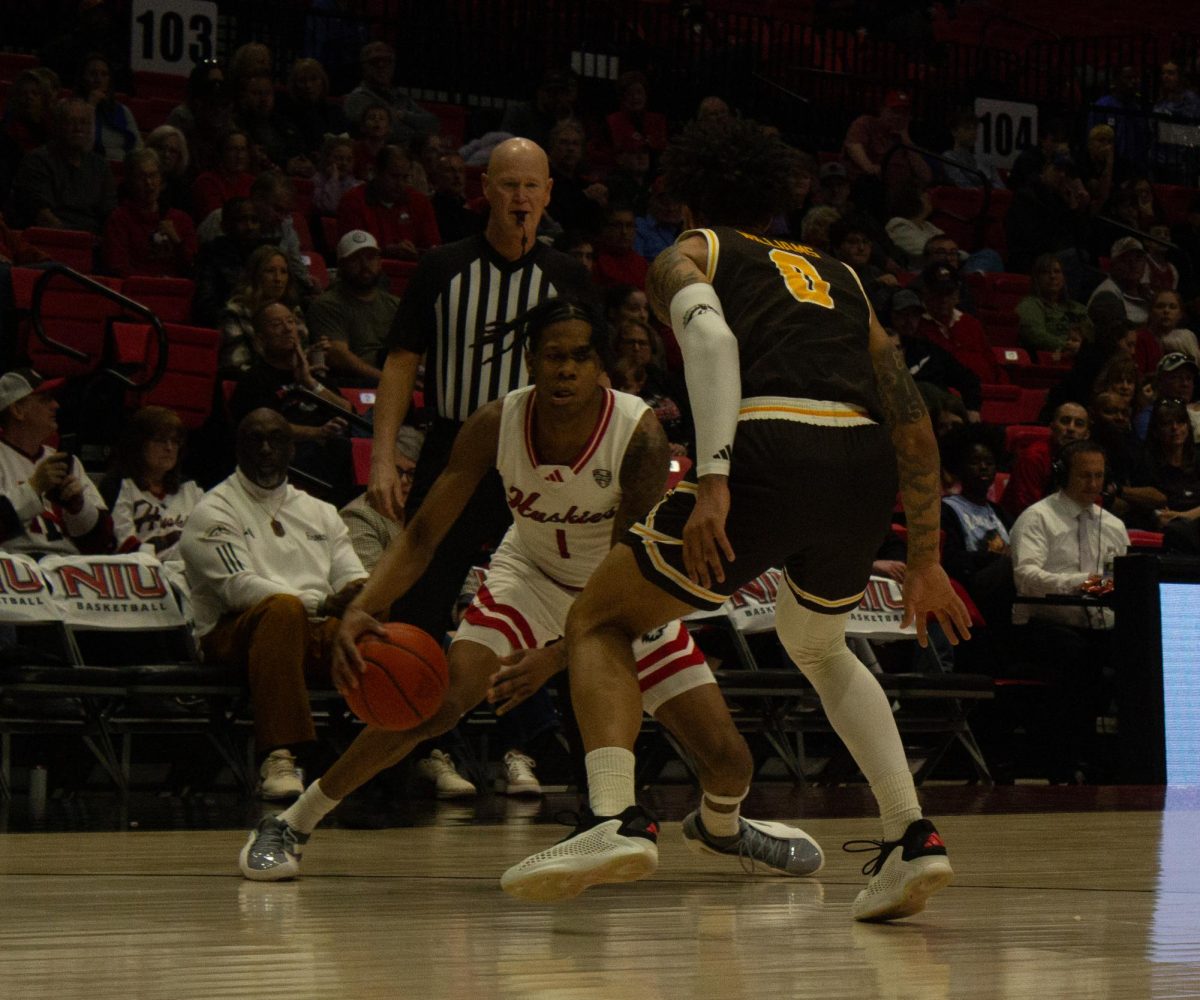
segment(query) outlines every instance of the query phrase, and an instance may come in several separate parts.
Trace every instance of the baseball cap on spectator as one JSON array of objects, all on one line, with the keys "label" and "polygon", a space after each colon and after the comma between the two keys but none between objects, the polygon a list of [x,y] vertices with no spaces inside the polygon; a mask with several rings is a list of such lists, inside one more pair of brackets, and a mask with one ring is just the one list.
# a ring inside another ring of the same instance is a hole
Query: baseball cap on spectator
[{"label": "baseball cap on spectator", "polygon": [[0,376],[0,412],[29,395],[51,393],[63,386],[65,379],[46,379],[31,368],[19,368]]},{"label": "baseball cap on spectator", "polygon": [[833,161],[822,164],[819,170],[819,176],[822,181],[831,181],[843,180],[847,178],[847,171],[845,165],[839,162]]},{"label": "baseball cap on spectator", "polygon": [[894,294],[891,300],[891,312],[894,313],[910,309],[924,309],[924,305],[916,292],[908,289],[901,289]]},{"label": "baseball cap on spectator", "polygon": [[379,246],[374,236],[365,230],[352,230],[343,235],[336,246],[336,257],[339,262],[361,251],[370,249],[379,250]]},{"label": "baseball cap on spectator", "polygon": [[1182,367],[1190,366],[1195,374],[1200,375],[1200,368],[1194,360],[1186,354],[1179,352],[1173,352],[1163,356],[1159,362],[1157,368],[1157,373],[1164,373],[1174,371]]},{"label": "baseball cap on spectator", "polygon": [[921,282],[924,289],[935,294],[944,294],[959,289],[959,275],[957,269],[941,262],[928,265],[921,273]]},{"label": "baseball cap on spectator", "polygon": [[912,101],[910,94],[902,90],[892,90],[887,92],[884,99],[883,106],[890,109],[911,109]]},{"label": "baseball cap on spectator", "polygon": [[1134,251],[1144,253],[1145,251],[1144,245],[1137,239],[1133,237],[1124,237],[1116,241],[1112,246],[1110,253],[1110,260],[1114,260],[1127,253]]}]

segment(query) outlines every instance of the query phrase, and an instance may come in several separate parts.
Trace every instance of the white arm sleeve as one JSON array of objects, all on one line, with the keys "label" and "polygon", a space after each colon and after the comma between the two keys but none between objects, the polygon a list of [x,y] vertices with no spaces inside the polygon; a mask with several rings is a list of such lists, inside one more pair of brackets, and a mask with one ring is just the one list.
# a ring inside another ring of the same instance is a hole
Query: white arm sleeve
[{"label": "white arm sleeve", "polygon": [[728,476],[741,399],[741,383],[737,340],[724,318],[719,299],[712,284],[694,283],[683,288],[673,298],[670,305],[671,322],[683,356],[685,377],[696,430],[697,476],[717,474]]}]

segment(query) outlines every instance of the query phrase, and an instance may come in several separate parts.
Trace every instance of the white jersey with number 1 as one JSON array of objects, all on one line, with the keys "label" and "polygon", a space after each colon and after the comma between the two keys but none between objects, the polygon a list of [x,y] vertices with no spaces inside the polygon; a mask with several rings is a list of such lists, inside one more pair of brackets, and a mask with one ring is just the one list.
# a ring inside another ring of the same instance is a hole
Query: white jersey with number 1
[{"label": "white jersey with number 1", "polygon": [[510,392],[504,399],[499,435],[497,468],[501,476],[514,522],[509,530],[524,553],[549,579],[569,589],[581,589],[610,549],[614,521],[621,499],[620,470],[627,446],[640,420],[649,408],[639,397],[605,388],[600,415],[588,441],[569,465],[545,464],[537,452],[534,386]]}]

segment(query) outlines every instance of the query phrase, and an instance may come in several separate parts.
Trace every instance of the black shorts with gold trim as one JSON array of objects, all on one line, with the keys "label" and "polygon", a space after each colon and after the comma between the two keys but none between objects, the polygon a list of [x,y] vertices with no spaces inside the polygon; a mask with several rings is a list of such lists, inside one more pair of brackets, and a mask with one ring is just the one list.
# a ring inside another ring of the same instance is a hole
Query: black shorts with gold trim
[{"label": "black shorts with gold trim", "polygon": [[729,479],[731,506],[725,529],[735,555],[733,563],[724,560],[725,580],[706,589],[689,580],[683,566],[682,532],[695,504],[696,483],[694,470],[625,536],[646,579],[695,608],[716,609],[737,589],[771,567],[781,567],[798,603],[820,613],[838,614],[850,611],[861,600],[874,559],[891,521],[898,483],[895,453],[886,428],[864,417],[841,420],[836,415],[850,408],[818,401],[773,399],[754,410],[755,399],[743,401]]}]

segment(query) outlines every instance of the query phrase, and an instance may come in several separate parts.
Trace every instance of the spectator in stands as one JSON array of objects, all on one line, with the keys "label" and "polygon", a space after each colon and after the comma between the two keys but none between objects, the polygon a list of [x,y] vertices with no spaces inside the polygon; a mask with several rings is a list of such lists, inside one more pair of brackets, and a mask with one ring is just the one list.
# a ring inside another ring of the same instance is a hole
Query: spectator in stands
[{"label": "spectator in stands", "polygon": [[403,260],[415,260],[421,251],[440,244],[441,238],[432,206],[428,199],[405,184],[410,164],[408,154],[400,146],[388,145],[379,153],[374,177],[364,185],[350,190],[340,200],[338,215],[338,232],[343,235],[353,230],[365,230],[376,238],[385,257]]},{"label": "spectator in stands", "polygon": [[[1161,183],[1187,183],[1196,176],[1195,168],[1197,161],[1194,142],[1188,140],[1188,124],[1179,125],[1159,123],[1151,157],[1155,180]],[[1160,97],[1153,107],[1154,115],[1178,120],[1193,125],[1200,121],[1200,97],[1185,74],[1179,60],[1169,59],[1162,64],[1160,72]]]},{"label": "spectator in stands", "polygon": [[680,203],[666,192],[661,183],[655,183],[650,196],[646,213],[636,218],[635,250],[649,261],[653,261],[662,251],[673,244],[682,230],[682,211]]},{"label": "spectator in stands", "polygon": [[231,93],[235,95],[240,91],[243,83],[252,77],[264,75],[272,77],[274,73],[274,59],[270,47],[260,42],[247,42],[238,47],[234,52],[229,63],[229,80]]},{"label": "spectator in stands", "polygon": [[616,164],[606,178],[605,183],[609,191],[609,197],[616,202],[630,205],[639,217],[646,213],[651,192],[650,157],[649,146],[642,139],[628,139],[616,151]]},{"label": "spectator in stands", "polygon": [[280,101],[279,112],[298,132],[301,150],[315,163],[328,135],[343,135],[349,131],[349,123],[341,107],[330,99],[329,79],[324,67],[315,58],[301,58],[294,62],[289,73],[287,91]]},{"label": "spectator in stands", "polygon": [[550,164],[550,175],[553,182],[552,209],[555,220],[566,229],[575,229],[596,233],[602,226],[609,193],[607,186],[597,180],[597,176],[583,165],[585,134],[582,124],[572,118],[557,123],[550,129],[547,152]]},{"label": "spectator in stands", "polygon": [[1158,490],[1163,495],[1163,502],[1156,512],[1158,529],[1165,533],[1164,546],[1200,555],[1200,468],[1197,459],[1192,417],[1184,400],[1171,397],[1161,397],[1155,403],[1150,417],[1147,447],[1148,462],[1138,480]]},{"label": "spectator in stands", "polygon": [[528,138],[548,150],[551,144],[550,132],[558,123],[573,117],[575,104],[578,94],[578,79],[571,70],[548,69],[544,74],[537,88],[533,102],[516,102],[508,105],[500,125],[500,131],[516,136]]},{"label": "spectator in stands", "polygon": [[1045,253],[1053,253],[1063,260],[1070,284],[1072,270],[1064,258],[1066,254],[1077,255],[1079,247],[1086,245],[1087,211],[1074,194],[1073,187],[1078,180],[1077,168],[1065,153],[1056,153],[1044,162],[1036,178],[1016,190],[1012,204],[1006,217],[1009,268],[1015,272],[1028,273],[1037,257]]},{"label": "spectator in stands", "polygon": [[639,71],[633,70],[621,74],[617,82],[619,109],[606,117],[609,142],[612,148],[618,151],[628,147],[631,143],[644,144],[655,156],[665,150],[668,139],[667,119],[660,113],[647,110],[648,103],[647,82],[645,75]]},{"label": "spectator in stands", "polygon": [[830,250],[830,234],[832,227],[841,217],[840,210],[830,205],[819,205],[809,211],[803,218],[800,230],[800,238],[803,243],[821,250]]},{"label": "spectator in stands", "polygon": [[945,174],[950,183],[959,188],[980,188],[986,185],[994,189],[1003,189],[1005,185],[993,163],[980,166],[976,158],[975,149],[978,131],[978,122],[973,110],[963,110],[955,115],[950,124],[954,146],[942,154],[944,158],[952,161],[958,166],[944,166]]},{"label": "spectator in stands", "polygon": [[182,548],[201,649],[207,662],[241,665],[248,673],[255,720],[255,744],[262,761],[260,794],[267,799],[293,798],[304,791],[294,755],[313,744],[315,736],[305,685],[308,678],[328,683],[331,644],[339,615],[365,582],[366,575],[335,508],[289,486],[286,474],[294,452],[293,436],[285,419],[271,410],[256,410],[243,420],[237,430],[238,469],[200,501],[184,529]]},{"label": "spectator in stands", "polygon": [[192,220],[181,211],[160,207],[162,176],[157,153],[150,149],[138,149],[127,158],[123,187],[124,198],[106,222],[102,244],[104,265],[108,273],[121,277],[137,275],[190,277],[197,250],[197,240]]},{"label": "spectator in stands", "polygon": [[1180,327],[1183,316],[1183,304],[1181,295],[1175,290],[1162,290],[1154,293],[1150,303],[1148,322],[1138,329],[1134,356],[1139,372],[1146,373],[1154,371],[1164,353],[1163,339]]},{"label": "spectator in stands", "polygon": [[798,232],[803,218],[807,211],[817,203],[817,179],[819,175],[819,169],[816,158],[806,152],[797,152],[791,178],[792,196],[792,206],[785,212],[774,217],[763,235],[787,237]]},{"label": "spectator in stands", "polygon": [[1090,437],[1104,448],[1107,457],[1105,494],[1105,506],[1124,521],[1128,527],[1157,530],[1158,524],[1152,513],[1163,506],[1166,498],[1154,487],[1132,486],[1132,478],[1142,473],[1147,460],[1144,447],[1132,431],[1130,403],[1115,393],[1103,392],[1096,395],[1089,410],[1091,422]]},{"label": "spectator in stands", "polygon": [[214,169],[206,170],[198,175],[194,183],[192,192],[195,217],[202,222],[213,212],[221,209],[224,204],[234,197],[248,197],[255,177],[249,170],[250,160],[250,138],[242,131],[233,127],[223,136],[220,146],[221,154],[219,163]]},{"label": "spectator in stands", "polygon": [[1080,157],[1078,166],[1080,177],[1090,197],[1090,206],[1093,213],[1098,213],[1108,206],[1115,190],[1115,132],[1109,124],[1096,124],[1089,130],[1084,155]]},{"label": "spectator in stands", "polygon": [[843,149],[850,179],[855,182],[854,201],[877,215],[884,205],[886,192],[895,185],[907,181],[916,181],[927,185],[932,178],[932,171],[921,155],[910,148],[902,148],[891,156],[887,164],[887,176],[883,177],[883,165],[888,153],[896,146],[914,147],[909,131],[912,108],[912,96],[904,91],[895,90],[887,92],[878,115],[862,115],[851,123],[844,140]]},{"label": "spectator in stands", "polygon": [[[968,413],[962,400],[956,396],[936,390],[936,394],[927,391],[930,387],[928,383],[917,383],[929,409],[936,435],[940,441],[957,428],[965,426],[970,422]],[[943,470],[943,488],[951,487],[953,482],[947,482]]]},{"label": "spectator in stands", "polygon": [[108,553],[114,551],[113,521],[106,506],[78,459],[49,445],[58,432],[57,413],[59,406],[55,394],[64,385],[61,379],[45,379],[31,368],[19,368],[0,375],[0,549],[10,552],[62,555]]},{"label": "spectator in stands", "polygon": [[[89,53],[98,52],[104,55],[112,68],[118,89],[128,90],[130,81],[129,65],[130,47],[129,20],[113,16],[118,5],[99,0],[79,0],[74,20],[68,32],[53,39],[38,53],[41,63],[50,68],[62,79],[71,79]],[[64,12],[71,5],[64,5]]]},{"label": "spectator in stands", "polygon": [[965,408],[965,420],[971,423],[979,423],[982,400],[980,379],[973,371],[962,364],[946,349],[918,335],[925,307],[917,294],[909,289],[901,289],[892,296],[890,304],[890,323],[888,330],[897,349],[901,351],[911,374],[918,383],[935,387],[943,397],[950,389],[957,393]]},{"label": "spectator in stands", "polygon": [[928,263],[924,254],[926,245],[931,238],[942,235],[942,230],[927,220],[934,209],[925,183],[909,180],[897,184],[890,189],[889,198],[890,218],[886,226],[887,235],[895,246],[904,254],[904,261],[911,271],[921,271]]},{"label": "spectator in stands", "polygon": [[437,134],[420,133],[414,137],[409,147],[410,160],[412,164],[409,184],[431,199],[435,189],[433,181],[441,158],[448,153],[454,152],[447,141]]},{"label": "spectator in stands", "polygon": [[962,491],[942,498],[941,525],[944,536],[941,561],[948,575],[962,584],[988,622],[999,623],[1007,621],[1011,612],[1013,593],[1009,530],[1012,524],[1011,516],[987,498],[996,478],[998,455],[1003,451],[994,430],[981,424],[962,428],[947,436],[940,444],[944,467],[955,477]]},{"label": "spectator in stands", "polygon": [[313,177],[312,206],[319,216],[335,217],[343,193],[363,183],[354,174],[354,142],[348,136],[330,135],[324,139],[319,156],[319,169]]},{"label": "spectator in stands", "polygon": [[200,247],[196,262],[196,288],[192,304],[192,321],[204,326],[219,327],[222,313],[249,261],[251,254],[263,244],[258,213],[254,203],[248,198],[237,197],[227,201],[221,212],[221,235]]},{"label": "spectator in stands", "polygon": [[0,205],[7,204],[13,180],[25,153],[46,143],[53,96],[39,76],[31,71],[22,71],[9,87],[6,105],[0,127]]},{"label": "spectator in stands", "polygon": [[[1078,595],[1085,584],[1111,573],[1112,559],[1127,552],[1130,538],[1122,522],[1098,506],[1105,480],[1105,454],[1097,443],[1082,439],[1063,448],[1062,471],[1053,493],[1030,507],[1017,518],[1011,532],[1011,547],[1017,596],[1036,598],[1055,595]],[[1111,664],[1112,641],[1108,631],[1114,624],[1113,612],[1105,608],[1015,604],[1012,621],[1018,627],[1016,646],[1033,660],[1038,678],[1051,683],[1052,711],[1058,724],[1064,774],[1056,775],[1080,780],[1087,776],[1086,763],[1091,760],[1097,716],[1106,710],[1111,695],[1104,683],[1105,668]]]},{"label": "spectator in stands", "polygon": [[363,181],[369,180],[374,174],[376,162],[380,153],[389,143],[392,130],[392,111],[389,105],[379,102],[366,105],[359,118],[354,121],[355,148],[354,161],[354,175]]},{"label": "spectator in stands", "polygon": [[305,151],[304,142],[297,127],[286,118],[275,111],[275,84],[270,74],[258,74],[242,78],[235,94],[234,117],[237,124],[248,136],[250,143],[250,171],[257,174],[273,168],[283,169],[288,175],[308,177],[316,170],[314,164]]},{"label": "spectator in stands", "polygon": [[854,271],[877,313],[884,314],[887,302],[899,286],[897,277],[873,263],[876,250],[870,234],[869,223],[854,217],[840,219],[830,227],[829,236],[830,248],[835,256]]},{"label": "spectator in stands", "polygon": [[848,213],[852,207],[851,198],[852,187],[844,164],[837,162],[828,162],[819,167],[819,185],[812,198],[813,206],[826,206],[834,208],[839,214]]},{"label": "spectator in stands", "polygon": [[178,128],[183,134],[198,170],[219,169],[224,157],[224,138],[233,127],[223,69],[215,61],[198,62],[189,75],[184,103],[174,108],[165,123]]},{"label": "spectator in stands", "polygon": [[352,404],[327,382],[328,369],[317,353],[328,350],[328,340],[315,340],[308,347],[301,340],[297,314],[280,302],[261,307],[254,317],[254,362],[239,377],[228,405],[235,422],[258,408],[274,409],[288,419],[296,446],[295,467],[314,479],[309,491],[342,505],[355,494],[351,444],[346,434]]},{"label": "spectator in stands", "polygon": [[598,236],[595,269],[595,281],[602,287],[627,283],[643,290],[649,265],[645,258],[634,250],[636,235],[636,217],[632,208],[618,203],[608,205],[604,224]]},{"label": "spectator in stands", "polygon": [[1114,129],[1115,150],[1117,159],[1129,165],[1140,165],[1146,163],[1149,154],[1150,136],[1149,122],[1142,116],[1143,109],[1138,93],[1140,82],[1138,71],[1132,66],[1124,66],[1114,72],[1110,93],[1096,101],[1089,117],[1089,125],[1105,123]]},{"label": "spectator in stands", "polygon": [[959,297],[959,278],[956,270],[943,264],[931,264],[922,273],[923,291],[922,295],[925,311],[918,329],[918,335],[945,349],[986,384],[1006,383],[1006,377],[997,363],[982,327],[978,320],[958,309]]},{"label": "spectator in stands", "polygon": [[449,152],[440,156],[432,177],[435,192],[431,198],[440,236],[445,243],[455,242],[482,230],[484,222],[483,214],[470,210],[466,196],[466,167],[462,156],[456,152]]},{"label": "spectator in stands", "polygon": [[1168,353],[1183,353],[1200,365],[1200,342],[1194,332],[1188,329],[1176,329],[1165,336],[1161,342],[1164,355]]},{"label": "spectator in stands", "polygon": [[554,249],[567,254],[581,263],[587,270],[589,276],[593,274],[595,251],[592,239],[586,232],[567,230],[555,237],[553,244]]},{"label": "spectator in stands", "polygon": [[162,175],[162,191],[160,195],[160,203],[164,209],[177,209],[190,215],[193,209],[189,168],[190,164],[189,151],[186,139],[180,130],[171,125],[162,125],[147,134],[145,146],[158,154]]},{"label": "spectator in stands", "polygon": [[1146,240],[1147,262],[1146,281],[1152,292],[1167,290],[1174,291],[1178,289],[1180,278],[1179,270],[1169,261],[1167,244],[1171,239],[1170,228],[1164,223],[1154,223],[1146,228],[1152,239]]},{"label": "spectator in stands", "polygon": [[1163,356],[1156,367],[1154,379],[1154,399],[1152,403],[1138,408],[1133,419],[1133,428],[1139,440],[1149,441],[1153,403],[1161,399],[1173,398],[1183,402],[1193,423],[1196,437],[1200,440],[1200,405],[1195,402],[1197,382],[1200,377],[1200,364],[1186,353],[1170,353]]},{"label": "spectator in stands", "polygon": [[310,304],[307,311],[307,322],[312,337],[329,342],[326,357],[331,371],[343,384],[353,386],[375,386],[381,376],[381,357],[400,300],[387,289],[382,275],[380,250],[374,237],[361,229],[344,234],[337,246],[337,278],[328,290]]},{"label": "spectator in stands", "polygon": [[1019,336],[1022,346],[1032,353],[1038,351],[1063,351],[1071,328],[1080,328],[1085,339],[1090,339],[1093,332],[1086,308],[1080,303],[1070,299],[1061,262],[1052,254],[1046,253],[1035,259],[1031,274],[1031,293],[1018,303],[1015,311],[1020,321]]},{"label": "spectator in stands", "polygon": [[1095,328],[1099,329],[1127,321],[1138,326],[1146,324],[1149,317],[1149,302],[1148,291],[1143,281],[1146,270],[1146,255],[1143,244],[1134,237],[1123,237],[1114,243],[1111,250],[1108,277],[1096,287],[1087,303],[1088,314]]},{"label": "spectator in stands", "polygon": [[180,466],[186,432],[179,415],[173,410],[159,406],[146,406],[134,413],[125,425],[115,459],[113,472],[103,485],[112,491],[112,517],[119,551],[143,551],[154,555],[161,561],[182,559],[179,547],[183,529],[192,511],[203,495],[203,491],[193,480],[183,480]]},{"label": "spectator in stands", "polygon": [[[364,492],[342,508],[339,513],[349,532],[351,542],[367,573],[373,571],[388,545],[404,531],[405,513],[403,502],[397,507],[401,519],[395,520],[380,513],[371,506]],[[405,425],[400,428],[396,441],[395,458],[401,500],[406,502],[412,482],[424,435],[414,427]]]},{"label": "spectator in stands", "polygon": [[251,253],[234,293],[227,303],[221,317],[222,343],[220,353],[220,366],[223,371],[235,373],[247,370],[254,361],[253,343],[254,318],[265,306],[280,303],[295,315],[299,342],[307,348],[309,337],[300,307],[301,297],[298,284],[289,270],[286,256],[276,246],[260,246]]},{"label": "spectator in stands", "polygon": [[93,140],[93,110],[85,101],[73,98],[56,103],[54,113],[54,137],[50,143],[25,155],[14,181],[11,204],[20,213],[16,220],[22,227],[33,226],[84,230],[98,235],[115,204],[114,182],[106,160],[91,151]]},{"label": "spectator in stands", "polygon": [[1065,402],[1056,408],[1049,423],[1050,436],[1029,441],[1017,450],[1012,463],[1010,479],[1001,501],[1005,510],[1014,518],[1027,508],[1048,495],[1053,488],[1052,466],[1067,443],[1087,439],[1090,428],[1090,418],[1087,408],[1075,402]]},{"label": "spectator in stands", "polygon": [[725,120],[731,117],[732,113],[728,103],[719,96],[711,95],[701,99],[698,105],[695,117],[697,121]]},{"label": "spectator in stands", "polygon": [[90,104],[94,111],[95,139],[92,151],[111,161],[121,162],[132,151],[143,146],[138,124],[129,108],[114,98],[110,66],[106,56],[92,52],[83,61],[76,84],[76,94]]},{"label": "spectator in stands", "polygon": [[1100,374],[1114,357],[1120,356],[1132,361],[1134,354],[1137,334],[1135,325],[1124,322],[1105,329],[1095,330],[1093,341],[1084,343],[1074,360],[1072,367],[1063,380],[1049,390],[1043,412],[1048,414],[1064,402],[1075,402],[1087,407],[1097,389],[1096,385]]},{"label": "spectator in stands", "polygon": [[409,143],[416,132],[435,133],[440,130],[440,123],[436,116],[419,105],[410,97],[393,88],[392,83],[396,63],[394,51],[386,42],[373,41],[363,47],[360,54],[360,63],[362,75],[360,84],[346,96],[343,105],[343,112],[350,121],[360,121],[367,106],[380,102],[390,108],[392,117],[391,141],[401,145]]},{"label": "spectator in stands", "polygon": [[663,350],[660,339],[647,320],[625,319],[617,323],[612,340],[614,367],[613,387],[640,397],[655,413],[666,434],[674,456],[688,455],[693,449],[694,434],[686,390],[681,379],[672,378],[662,366]]},{"label": "spectator in stands", "polygon": [[1092,388],[1093,395],[1102,392],[1113,392],[1132,406],[1138,382],[1138,370],[1132,357],[1122,351],[1110,357],[1097,376]]}]

